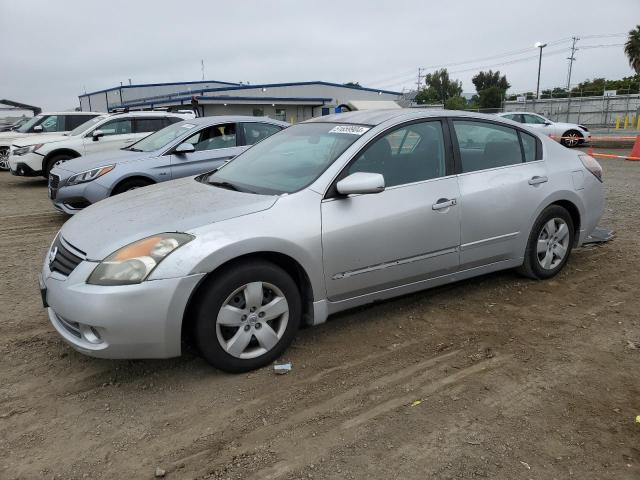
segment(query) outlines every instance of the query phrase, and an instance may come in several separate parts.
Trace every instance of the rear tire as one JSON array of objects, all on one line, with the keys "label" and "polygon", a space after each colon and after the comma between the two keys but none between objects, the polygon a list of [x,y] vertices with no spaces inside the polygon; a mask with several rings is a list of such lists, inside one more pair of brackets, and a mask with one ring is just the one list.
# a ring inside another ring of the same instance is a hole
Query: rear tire
[{"label": "rear tire", "polygon": [[149,180],[138,178],[134,178],[132,179],[126,180],[116,186],[112,192],[111,196],[117,195],[123,193],[127,191],[133,190],[147,186],[154,184]]},{"label": "rear tire", "polygon": [[265,366],[277,359],[291,343],[300,325],[301,313],[301,297],[296,283],[284,270],[272,263],[262,260],[251,260],[230,266],[215,275],[200,294],[194,309],[194,325],[195,341],[202,355],[213,366],[226,372],[241,373]]},{"label": "rear tire", "polygon": [[536,221],[531,231],[525,252],[523,265],[518,270],[521,274],[530,278],[540,280],[550,278],[558,274],[565,265],[570,256],[574,241],[574,226],[570,213],[564,208],[557,205],[551,205],[543,210]]},{"label": "rear tire", "polygon": [[576,130],[569,130],[563,134],[560,143],[564,146],[568,148],[573,148],[579,146],[583,141],[583,137],[581,133]]},{"label": "rear tire", "polygon": [[76,157],[66,154],[61,154],[52,157],[48,159],[45,166],[43,170],[43,177],[48,178],[51,170],[56,166],[56,164],[62,163]]}]

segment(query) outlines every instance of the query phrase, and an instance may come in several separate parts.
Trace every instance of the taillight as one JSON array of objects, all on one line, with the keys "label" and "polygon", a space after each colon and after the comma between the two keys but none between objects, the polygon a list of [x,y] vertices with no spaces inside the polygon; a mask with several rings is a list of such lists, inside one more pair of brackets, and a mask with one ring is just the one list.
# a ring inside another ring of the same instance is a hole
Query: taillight
[{"label": "taillight", "polygon": [[589,155],[584,154],[579,156],[581,161],[585,168],[589,171],[601,182],[603,182],[603,170],[600,164],[594,158]]}]

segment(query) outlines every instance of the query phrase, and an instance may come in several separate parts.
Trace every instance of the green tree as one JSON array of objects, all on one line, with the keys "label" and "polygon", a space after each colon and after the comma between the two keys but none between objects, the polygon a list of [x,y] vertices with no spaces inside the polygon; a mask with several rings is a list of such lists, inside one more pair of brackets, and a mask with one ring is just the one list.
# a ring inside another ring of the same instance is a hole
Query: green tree
[{"label": "green tree", "polygon": [[635,71],[635,72],[640,74],[640,24],[637,27],[629,32],[628,40],[625,44],[624,50],[629,60],[629,64]]},{"label": "green tree", "polygon": [[484,90],[493,87],[497,87],[506,92],[510,87],[505,75],[500,76],[500,71],[493,72],[492,69],[488,71],[481,71],[472,78],[472,82],[476,88],[479,95]]},{"label": "green tree", "polygon": [[444,105],[445,109],[452,110],[464,110],[466,107],[466,99],[461,96],[456,96],[450,98],[446,100]]},{"label": "green tree", "polygon": [[462,96],[462,82],[456,80],[450,79],[447,69],[436,70],[436,71],[425,76],[425,87],[418,92],[415,99],[418,104],[437,103],[445,104],[449,98]]},{"label": "green tree", "polygon": [[501,107],[504,96],[504,90],[501,88],[496,86],[492,86],[481,91],[479,95],[479,107],[482,109],[498,109]]}]

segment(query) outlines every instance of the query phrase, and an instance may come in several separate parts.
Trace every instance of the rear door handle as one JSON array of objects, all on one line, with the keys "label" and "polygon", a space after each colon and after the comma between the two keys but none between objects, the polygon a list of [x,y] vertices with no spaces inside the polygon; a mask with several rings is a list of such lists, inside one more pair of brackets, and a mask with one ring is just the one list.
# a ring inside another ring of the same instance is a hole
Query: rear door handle
[{"label": "rear door handle", "polygon": [[451,199],[441,198],[443,199],[439,199],[436,203],[432,205],[432,209],[435,210],[440,210],[448,208],[457,204],[456,199]]},{"label": "rear door handle", "polygon": [[544,183],[548,181],[548,177],[546,176],[535,176],[530,179],[529,178],[528,184],[531,185],[536,185]]}]

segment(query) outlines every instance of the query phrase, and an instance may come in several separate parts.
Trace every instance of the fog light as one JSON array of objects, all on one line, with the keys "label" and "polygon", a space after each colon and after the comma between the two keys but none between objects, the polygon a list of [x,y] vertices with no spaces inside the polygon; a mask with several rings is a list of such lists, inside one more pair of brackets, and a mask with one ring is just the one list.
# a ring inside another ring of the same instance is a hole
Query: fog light
[{"label": "fog light", "polygon": [[81,329],[82,335],[84,339],[90,343],[95,344],[103,343],[99,331],[95,328],[91,326],[89,327],[83,325]]}]

